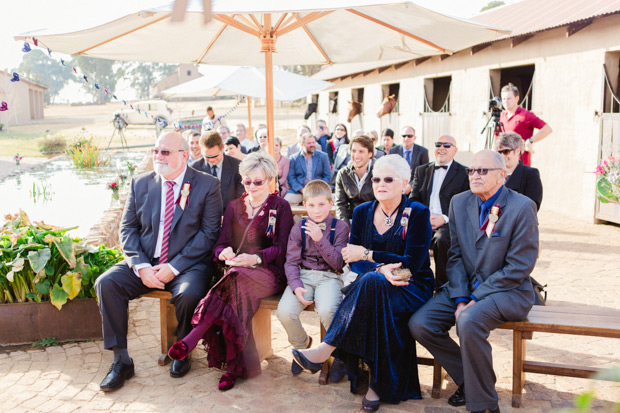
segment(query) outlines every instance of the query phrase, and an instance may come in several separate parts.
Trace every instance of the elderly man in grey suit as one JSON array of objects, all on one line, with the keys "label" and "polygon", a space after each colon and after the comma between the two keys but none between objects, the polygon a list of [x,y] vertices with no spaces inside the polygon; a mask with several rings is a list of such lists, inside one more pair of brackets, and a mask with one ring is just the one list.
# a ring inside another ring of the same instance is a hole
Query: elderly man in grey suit
[{"label": "elderly man in grey suit", "polygon": [[[414,338],[431,352],[460,387],[447,401],[454,406],[466,405],[468,411],[499,412],[498,397],[495,388],[496,377],[493,370],[491,346],[487,339],[491,331],[507,321],[525,319],[534,302],[534,292],[530,278],[538,253],[538,226],[536,205],[528,198],[504,187],[505,165],[502,156],[487,149],[476,154],[467,170],[471,190],[452,197],[449,212],[449,225],[452,244],[447,269],[448,283],[409,320],[409,328]],[[456,324],[460,347],[447,333]]]},{"label": "elderly man in grey suit", "polygon": [[[168,131],[160,136],[152,152],[155,171],[137,176],[133,179],[120,226],[120,237],[125,260],[115,265],[97,279],[95,284],[103,325],[104,348],[114,351],[114,360],[108,373],[100,385],[101,390],[110,391],[122,387],[125,381],[134,375],[134,364],[127,351],[128,302],[150,291],[161,290],[171,291],[178,321],[177,338],[182,338],[191,331],[191,321],[196,305],[206,294],[212,274],[210,261],[212,249],[217,239],[220,227],[222,205],[219,180],[187,166],[189,146],[180,134]],[[181,377],[189,371],[190,363],[173,361],[170,372],[171,377]]]}]

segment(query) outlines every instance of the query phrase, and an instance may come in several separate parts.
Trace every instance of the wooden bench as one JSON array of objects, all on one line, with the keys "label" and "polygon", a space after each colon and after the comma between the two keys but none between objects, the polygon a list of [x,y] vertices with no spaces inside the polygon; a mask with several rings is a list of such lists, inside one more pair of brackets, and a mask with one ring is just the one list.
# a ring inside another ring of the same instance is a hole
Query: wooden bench
[{"label": "wooden bench", "polygon": [[525,378],[525,373],[533,373],[582,378],[589,378],[600,369],[596,368],[544,362],[539,362],[526,360],[526,340],[532,340],[534,332],[539,332],[600,337],[620,338],[620,312],[611,309],[582,307],[566,307],[550,305],[546,306],[534,306],[528,315],[526,320],[518,322],[507,322],[498,328],[513,330],[513,372],[512,407],[520,407],[522,394]]}]

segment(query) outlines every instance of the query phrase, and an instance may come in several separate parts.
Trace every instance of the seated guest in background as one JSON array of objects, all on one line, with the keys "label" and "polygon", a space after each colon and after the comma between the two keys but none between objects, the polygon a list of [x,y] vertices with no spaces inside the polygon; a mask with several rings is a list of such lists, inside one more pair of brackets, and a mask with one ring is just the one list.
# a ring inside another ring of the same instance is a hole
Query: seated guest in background
[{"label": "seated guest in background", "polygon": [[294,220],[289,204],[269,190],[277,174],[277,165],[269,155],[258,152],[250,155],[239,165],[246,191],[241,198],[232,201],[226,209],[219,237],[214,248],[214,255],[220,263],[231,266],[220,280],[198,304],[192,320],[193,330],[169,349],[169,356],[175,360],[185,359],[203,338],[209,366],[226,370],[219,382],[218,389],[224,391],[233,388],[238,377],[247,378],[260,374],[261,366],[252,331],[252,319],[259,306],[260,299],[282,292],[286,285],[284,266],[288,237]]},{"label": "seated guest in background", "polygon": [[332,140],[332,144],[335,148],[333,158],[332,185],[335,185],[335,179],[338,171],[348,165],[351,158],[350,155],[349,139],[347,130],[345,124],[337,124],[335,130],[335,136]]},{"label": "seated guest in background", "polygon": [[382,135],[382,145],[377,147],[379,149],[388,154],[390,150],[394,145],[394,133],[392,129],[388,128],[387,128],[383,130]]},{"label": "seated guest in background", "polygon": [[252,149],[250,152],[261,151],[265,153],[268,153],[268,137],[267,130],[266,128],[262,128],[257,130],[256,135],[258,143],[259,146]]},{"label": "seated guest in background", "polygon": [[290,167],[288,177],[288,182],[290,189],[285,196],[285,199],[293,205],[299,205],[302,201],[302,196],[305,185],[312,180],[319,179],[329,184],[331,181],[331,172],[327,155],[325,153],[316,151],[316,141],[314,137],[311,133],[307,133],[301,136],[299,143],[303,149],[290,157]]},{"label": "seated guest in background", "polygon": [[200,143],[199,142],[201,134],[199,132],[192,130],[188,130],[184,132],[183,131],[183,135],[186,139],[189,145],[189,154],[188,163],[189,163],[202,158]]},{"label": "seated guest in background", "polygon": [[275,159],[277,163],[278,167],[278,181],[277,183],[281,198],[282,196],[283,198],[290,188],[288,184],[288,175],[290,167],[290,163],[289,159],[281,154],[282,143],[282,139],[277,136],[274,139],[274,149]]},{"label": "seated guest in background", "polygon": [[372,166],[373,162],[372,149],[372,141],[367,136],[362,136],[353,138],[350,145],[351,149],[351,162],[345,167],[338,172],[335,182],[335,204],[336,216],[340,219],[350,224],[354,209],[361,204],[375,199],[372,184]]},{"label": "seated guest in background", "polygon": [[[429,163],[428,149],[414,143],[416,139],[414,127],[409,126],[405,126],[401,129],[402,145],[398,145],[390,149],[389,154],[397,154],[403,157],[407,161],[411,168],[411,182],[413,181],[414,173],[416,168],[421,165]],[[410,194],[410,188],[406,188],[406,194]]]},{"label": "seated guest in background", "polygon": [[326,122],[323,120],[318,120],[316,123],[317,128],[317,132],[316,136],[319,138],[317,140],[321,148],[321,150],[329,155],[327,147],[331,142],[331,137],[332,137]]},{"label": "seated guest in background", "polygon": [[242,161],[246,156],[241,150],[241,146],[239,140],[235,137],[229,137],[224,143],[225,147],[225,151],[224,151],[226,155],[234,157]]},{"label": "seated guest in background", "polygon": [[367,132],[366,136],[370,137],[373,143],[374,149],[373,151],[375,160],[387,154],[384,151],[377,148],[378,138],[378,134],[376,130],[371,130]]},{"label": "seated guest in background", "polygon": [[[125,259],[109,269],[95,281],[95,285],[103,327],[104,348],[114,352],[114,362],[100,386],[102,391],[110,391],[123,387],[125,380],[134,376],[134,364],[127,351],[128,301],[152,291],[162,290],[171,291],[178,321],[177,336],[183,339],[191,329],[190,321],[197,304],[206,292],[213,274],[210,258],[220,227],[221,198],[218,180],[186,166],[190,147],[181,135],[175,132],[163,132],[152,151],[154,171],[133,177],[128,198],[121,222],[119,235]],[[170,375],[175,378],[184,376],[190,369],[189,358],[185,361],[172,363]],[[190,183],[189,196],[182,196],[186,183]],[[184,209],[184,213],[179,213],[178,208]],[[173,216],[179,216],[178,220],[173,220]]]},{"label": "seated guest in background", "polygon": [[449,220],[448,216],[450,202],[453,196],[469,189],[469,181],[464,166],[453,160],[457,152],[456,140],[452,136],[444,135],[439,138],[435,144],[435,161],[428,164],[419,166],[415,171],[410,199],[422,203],[430,209],[430,222],[434,232],[431,244],[434,256],[436,284],[438,289],[447,282],[446,267],[450,245]]},{"label": "seated guest in background", "polygon": [[311,133],[310,128],[305,125],[301,125],[297,130],[297,138],[296,142],[291,145],[288,146],[287,151],[287,156],[290,160],[292,156],[300,151],[301,147],[298,143],[302,136],[303,135],[307,133]]},{"label": "seated guest in background", "polygon": [[536,203],[537,209],[539,209],[542,201],[543,193],[543,189],[539,171],[535,168],[523,164],[519,160],[523,152],[524,142],[520,135],[515,132],[500,133],[494,147],[495,151],[503,155],[507,172],[505,186],[513,190],[526,196]]},{"label": "seated guest in background", "polygon": [[[498,397],[495,388],[496,377],[493,368],[492,347],[488,341],[489,333],[507,321],[524,320],[534,303],[535,295],[530,276],[535,265],[539,247],[536,205],[528,198],[504,187],[505,165],[502,156],[490,150],[482,150],[475,155],[468,171],[471,190],[454,196],[450,205],[449,222],[451,237],[450,257],[447,268],[449,282],[439,289],[435,297],[414,314],[409,323],[410,332],[415,340],[425,347],[445,369],[459,387],[447,402],[454,406],[466,405],[466,410],[474,412],[499,412]],[[455,324],[460,346],[450,337],[449,330]]]},{"label": "seated guest in background", "polygon": [[339,147],[344,144],[349,145],[349,140],[346,126],[342,123],[338,123],[335,127],[331,142],[327,146],[327,153],[330,161],[330,165],[334,165]]},{"label": "seated guest in background", "polygon": [[252,149],[257,146],[258,146],[257,142],[252,139],[251,135],[248,136],[246,128],[244,124],[238,123],[236,130],[236,136],[240,143],[244,153],[248,153]]},{"label": "seated guest in background", "polygon": [[228,127],[224,125],[217,127],[217,130],[221,137],[224,142],[230,137],[232,136]]},{"label": "seated guest in background", "polygon": [[212,175],[218,178],[221,183],[221,190],[223,206],[222,214],[229,202],[240,197],[243,193],[243,186],[241,182],[241,177],[239,173],[239,167],[240,161],[236,158],[224,154],[223,143],[221,138],[217,131],[211,130],[201,135],[200,142],[202,150],[203,158],[194,162],[189,166]]},{"label": "seated guest in background", "polygon": [[[324,329],[328,329],[334,315],[342,299],[343,281],[341,275],[344,262],[340,251],[346,246],[349,238],[349,228],[347,224],[331,216],[330,211],[333,204],[331,189],[326,182],[315,180],[308,183],[304,189],[303,201],[308,217],[294,225],[288,240],[285,268],[288,284],[279,303],[276,314],[286,331],[291,345],[297,349],[311,348],[312,339],[305,331],[299,318],[300,313],[309,305],[314,304]],[[344,364],[340,361],[332,365],[330,376],[331,382],[339,382],[344,376]],[[291,368],[292,375],[299,375],[303,369],[293,360]]]},{"label": "seated guest in background", "polygon": [[[433,274],[430,268],[429,249],[432,233],[428,208],[406,198],[402,192],[410,179],[410,167],[400,156],[388,155],[376,161],[373,171],[373,187],[376,200],[362,204],[354,210],[349,245],[341,250],[344,260],[351,265],[352,271],[361,275],[350,287],[338,309],[322,343],[317,347],[305,350],[293,350],[296,361],[303,367],[313,372],[318,371],[335,349],[344,362],[352,392],[363,391],[365,382],[370,384],[361,405],[366,412],[379,409],[380,400],[395,404],[408,399],[418,399],[422,397],[418,378],[416,345],[407,328],[407,319],[432,296],[435,286]],[[361,367],[365,364],[370,369],[370,377]],[[401,268],[409,273],[402,274],[395,270]]]}]

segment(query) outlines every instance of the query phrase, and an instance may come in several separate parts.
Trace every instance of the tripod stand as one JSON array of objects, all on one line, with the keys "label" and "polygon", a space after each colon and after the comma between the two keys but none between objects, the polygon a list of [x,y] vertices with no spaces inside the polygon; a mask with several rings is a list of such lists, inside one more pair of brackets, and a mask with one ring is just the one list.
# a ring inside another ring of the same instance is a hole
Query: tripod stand
[{"label": "tripod stand", "polygon": [[[486,129],[485,149],[492,149],[494,142],[495,138],[501,133],[505,131],[504,127],[500,119],[501,110],[495,108],[491,110],[491,115],[480,133],[484,134]],[[493,120],[493,128],[489,127],[489,123]]]},{"label": "tripod stand", "polygon": [[124,120],[117,115],[112,122],[114,126],[114,130],[112,135],[109,141],[107,148],[110,148],[111,142],[113,141],[114,137],[117,133],[120,137],[121,142],[121,146],[127,147],[128,146],[126,138],[124,132],[124,130],[127,124]]}]

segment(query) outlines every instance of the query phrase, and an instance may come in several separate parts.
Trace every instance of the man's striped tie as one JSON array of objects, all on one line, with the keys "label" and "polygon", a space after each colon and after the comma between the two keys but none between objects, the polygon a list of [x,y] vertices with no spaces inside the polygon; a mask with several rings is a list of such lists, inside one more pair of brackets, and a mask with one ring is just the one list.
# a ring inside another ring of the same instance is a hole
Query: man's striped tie
[{"label": "man's striped tie", "polygon": [[163,233],[161,251],[159,261],[160,264],[168,262],[168,251],[170,231],[173,219],[174,211],[174,189],[175,181],[165,181],[166,185],[168,186],[166,194],[165,216],[164,219],[164,229]]}]

